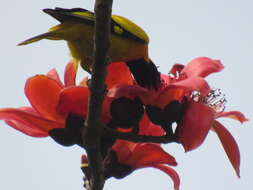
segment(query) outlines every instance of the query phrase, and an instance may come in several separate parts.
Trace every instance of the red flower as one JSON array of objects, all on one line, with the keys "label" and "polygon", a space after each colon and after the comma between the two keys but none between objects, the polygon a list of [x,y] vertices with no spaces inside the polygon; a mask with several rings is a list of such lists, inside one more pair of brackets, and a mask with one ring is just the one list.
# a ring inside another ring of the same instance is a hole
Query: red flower
[{"label": "red flower", "polygon": [[[200,57],[190,62],[186,67],[178,64],[174,65],[169,74],[170,75],[165,75],[161,74],[162,85],[156,90],[145,89],[137,85],[119,85],[109,90],[108,95],[109,97],[116,98],[126,97],[127,98],[133,99],[137,97],[140,98],[144,105],[146,105],[146,111],[152,122],[163,127],[168,134],[171,133],[171,126],[173,122],[176,122],[181,119],[184,109],[184,101],[185,97],[189,96],[193,91],[198,91],[204,94],[206,94],[210,91],[210,87],[203,77],[212,71],[220,71],[223,67],[219,61],[212,60],[208,58],[204,57]],[[191,67],[194,69],[195,73],[189,72]],[[207,68],[211,68],[208,71]],[[201,63],[204,65],[206,66],[202,66]],[[196,65],[198,66],[196,70]]]},{"label": "red flower", "polygon": [[138,86],[122,85],[114,88],[109,91],[109,96],[114,97],[119,97],[123,96],[131,98],[138,96],[146,106],[146,111],[152,122],[163,127],[167,134],[173,133],[171,127],[172,122],[177,122],[176,137],[176,141],[182,143],[186,151],[193,150],[202,144],[211,128],[216,133],[221,141],[230,161],[235,169],[238,176],[239,176],[240,155],[238,147],[233,137],[216,119],[220,117],[228,117],[238,120],[242,123],[247,120],[242,113],[237,111],[223,112],[224,102],[225,101],[222,96],[217,94],[218,91],[212,90],[204,78],[205,77],[212,73],[221,71],[224,67],[219,60],[215,60],[205,57],[200,57],[189,62],[186,66],[179,64],[174,65],[168,75],[161,75],[162,85],[157,91],[144,89]]},{"label": "red flower", "polygon": [[[224,67],[219,60],[215,60],[205,57],[200,57],[189,62],[186,66],[178,64],[174,65],[170,72],[171,77],[164,75],[162,80],[165,82],[166,86],[160,93],[155,100],[153,104],[160,108],[164,108],[170,102],[174,100],[181,102],[184,101],[184,110],[179,121],[177,121],[178,125],[176,131],[177,140],[184,146],[185,151],[189,151],[194,149],[201,145],[205,139],[211,128],[217,134],[224,148],[231,163],[236,171],[236,172],[239,177],[240,156],[239,149],[237,144],[232,136],[221,123],[219,123],[216,119],[220,117],[229,117],[237,120],[242,123],[247,120],[243,114],[237,111],[225,112],[223,111],[225,100],[221,93],[217,90],[211,90],[210,88],[203,78],[212,73],[221,71]],[[166,115],[167,119],[170,115]]]},{"label": "red flower", "polygon": [[[238,146],[232,135],[226,129],[223,125],[216,120],[217,118],[222,117],[229,117],[237,120],[242,123],[248,120],[245,117],[241,112],[235,111],[228,112],[224,112],[224,105],[226,101],[222,95],[219,90],[210,90],[207,94],[203,91],[197,90],[199,92],[193,93],[187,96],[186,107],[182,119],[179,123],[177,130],[177,138],[180,143],[184,146],[185,151],[189,151],[194,149],[201,145],[205,139],[208,133],[211,129],[217,134],[226,152],[228,157],[236,172],[239,177],[240,173],[239,168],[240,164],[240,155]],[[205,57],[201,57],[194,60],[187,64],[183,69],[182,67],[178,69],[177,66],[173,68],[173,72],[178,72],[179,77],[178,78],[180,82],[181,78],[189,78],[197,76],[201,77],[205,77],[214,72],[218,72],[222,70],[223,66],[220,61],[210,59]]]},{"label": "red flower", "polygon": [[44,137],[48,136],[48,131],[49,131],[55,128],[64,128],[65,116],[58,113],[57,109],[61,91],[75,80],[75,68],[74,64],[70,63],[66,68],[65,73],[70,73],[65,75],[65,85],[62,84],[57,73],[54,69],[50,71],[47,75],[37,75],[28,79],[25,85],[25,93],[32,107],[17,108],[5,108],[0,110],[0,119],[5,120],[6,123],[16,129],[30,136],[37,137]]},{"label": "red flower", "polygon": [[[161,79],[162,83],[157,90],[153,90],[145,89],[137,85],[131,85],[121,84],[114,87],[109,90],[108,96],[115,98],[122,97],[134,98],[134,97],[138,96],[142,101],[145,105],[155,105],[161,108],[165,107],[171,100],[181,98],[186,94],[193,91],[197,91],[203,94],[207,94],[211,90],[208,84],[205,80],[204,77],[213,72],[217,72],[222,70],[223,66],[219,61],[215,60],[205,57],[200,57],[193,60],[185,66],[179,64],[175,64],[168,75],[161,74]],[[192,69],[195,72],[191,72]]]},{"label": "red flower", "polygon": [[[218,97],[214,96],[215,91],[211,91],[207,96],[203,96],[197,100],[193,98],[187,102],[187,106],[182,120],[177,128],[178,141],[181,142],[184,147],[185,151],[189,151],[194,149],[198,147],[202,144],[211,128],[216,134],[217,134],[226,152],[228,157],[239,178],[240,175],[240,154],[238,146],[234,138],[224,126],[219,122],[215,119],[222,117],[226,117],[236,119],[242,123],[248,120],[245,117],[241,112],[236,111],[224,112],[219,110],[223,105],[221,104],[225,103]],[[210,96],[214,95],[212,100],[211,100]],[[210,102],[207,101],[209,98]]]},{"label": "red flower", "polygon": [[205,77],[212,73],[221,71],[223,68],[223,66],[219,60],[215,60],[205,57],[198,57],[189,62],[186,66],[179,64],[175,64],[170,71],[168,75],[163,75],[161,76],[163,83],[162,88],[156,94],[156,96],[151,104],[156,105],[161,108],[165,106],[173,100],[182,100],[183,96],[188,96],[191,92],[196,91],[200,92],[202,94],[208,94],[211,89],[208,84],[204,78]]},{"label": "red flower", "polygon": [[[180,179],[176,171],[167,165],[176,166],[177,164],[175,158],[163,150],[161,146],[157,144],[151,143],[135,143],[123,140],[117,140],[113,146],[111,152],[107,156],[104,161],[105,169],[105,174],[106,178],[112,177],[118,178],[122,178],[128,175],[137,169],[145,168],[147,167],[151,167],[159,169],[164,172],[171,177],[174,183],[174,189],[178,190],[180,185]],[[163,135],[164,133],[162,129],[154,125],[150,122],[145,115],[141,122],[140,129],[140,134],[159,136]],[[82,169],[84,170],[88,167],[88,162],[87,158],[84,154],[82,157]]]},{"label": "red flower", "polygon": [[[86,85],[86,78],[77,86],[75,81],[77,69],[76,65],[71,62],[65,67],[64,81],[63,85],[57,72],[54,68],[46,75],[37,75],[28,79],[25,85],[25,94],[29,101],[32,107],[13,108],[6,108],[0,109],[0,119],[5,121],[10,126],[30,136],[37,137],[46,137],[51,130],[58,128],[64,128],[67,117],[70,113],[84,117],[87,113],[87,108],[89,91]],[[108,65],[108,76],[106,80],[107,86],[112,87],[117,84],[133,84],[133,79],[127,67],[124,63],[120,62]],[[106,121],[110,120],[109,106],[110,102],[110,98],[106,98],[104,103],[102,120],[106,122]]]}]

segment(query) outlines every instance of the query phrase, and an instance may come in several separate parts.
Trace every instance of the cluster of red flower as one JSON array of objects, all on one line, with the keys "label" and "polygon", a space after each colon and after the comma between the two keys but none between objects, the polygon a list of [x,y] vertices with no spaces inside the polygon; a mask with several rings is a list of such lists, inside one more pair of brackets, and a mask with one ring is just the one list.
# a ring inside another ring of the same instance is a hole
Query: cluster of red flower
[{"label": "cluster of red flower", "polygon": [[[167,75],[161,74],[161,86],[157,89],[146,89],[136,84],[127,66],[122,62],[113,63],[108,66],[108,74],[106,80],[108,89],[104,102],[101,120],[108,127],[123,132],[131,132],[139,135],[158,136],[165,136],[173,142],[182,144],[186,152],[192,150],[202,144],[210,130],[214,131],[218,136],[234,169],[239,177],[240,156],[239,149],[234,139],[227,129],[216,119],[222,117],[226,117],[238,120],[242,123],[247,120],[242,113],[236,111],[224,112],[225,99],[220,91],[211,89],[204,78],[212,73],[221,71],[223,67],[220,61],[204,57],[200,57],[193,60],[186,65],[175,64]],[[12,108],[0,109],[0,119],[5,121],[10,126],[30,136],[37,137],[51,137],[60,144],[67,146],[77,144],[83,147],[80,131],[86,118],[89,92],[87,77],[76,85],[76,74],[77,68],[75,64],[71,62],[65,67],[64,84],[60,79],[55,69],[51,70],[47,75],[37,75],[28,79],[25,85],[25,93],[32,107]],[[104,136],[101,140],[101,149],[104,160],[105,178],[113,177],[122,178],[139,168],[150,167],[158,168],[168,174],[174,182],[174,188],[179,190],[180,179],[175,170],[168,166],[176,166],[177,162],[173,156],[163,150],[160,144],[150,143],[136,143]],[[82,155],[82,170],[87,173],[87,157]]]}]

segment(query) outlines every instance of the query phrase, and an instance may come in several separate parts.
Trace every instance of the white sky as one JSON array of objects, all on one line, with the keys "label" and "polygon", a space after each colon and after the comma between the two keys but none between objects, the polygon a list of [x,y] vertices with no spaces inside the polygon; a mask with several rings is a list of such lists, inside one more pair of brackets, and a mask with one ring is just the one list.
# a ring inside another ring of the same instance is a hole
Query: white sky
[{"label": "white sky", "polygon": [[[221,88],[226,95],[228,101],[226,110],[241,110],[248,118],[252,118],[252,70],[253,29],[252,25],[253,13],[253,2],[249,0],[158,0],[154,1],[140,0],[114,0],[113,13],[129,18],[144,28],[150,36],[150,56],[156,64],[160,66],[160,70],[166,73],[175,62],[185,63],[198,56],[207,56],[221,60],[225,66],[225,70],[208,78],[212,86]],[[67,8],[80,7],[92,10],[94,1],[83,0],[67,1],[54,1],[50,0],[36,1],[32,0],[20,1],[9,0],[2,2],[0,17],[1,28],[0,33],[0,55],[1,59],[0,80],[1,91],[0,96],[0,107],[19,107],[29,105],[22,91],[27,78],[36,74],[43,74],[55,66],[62,74],[65,65],[69,59],[67,47],[64,42],[42,41],[29,46],[17,47],[17,43],[34,35],[44,32],[57,22],[41,11],[44,8],[52,8],[56,6]],[[0,189],[38,190],[51,189],[70,190],[68,189],[82,190],[82,174],[79,168],[80,156],[83,151],[78,147],[65,148],[53,142],[50,138],[40,139],[32,138],[24,135],[7,126],[1,120],[0,125]],[[165,145],[166,149],[177,158],[179,166],[175,168],[181,176],[181,190],[223,190],[227,189],[234,190],[251,190],[253,186],[252,174],[253,170],[252,136],[253,132],[251,121],[241,125],[235,121],[225,120],[221,121],[235,137],[240,147],[242,160],[241,169],[241,180],[237,178],[216,136],[210,133],[204,144],[197,150],[185,154],[182,148],[177,145]],[[137,189],[141,188],[146,190],[163,189],[172,189],[172,184],[170,178],[158,170],[152,169],[143,169],[135,172],[123,180],[108,180],[104,190],[129,189]]]}]

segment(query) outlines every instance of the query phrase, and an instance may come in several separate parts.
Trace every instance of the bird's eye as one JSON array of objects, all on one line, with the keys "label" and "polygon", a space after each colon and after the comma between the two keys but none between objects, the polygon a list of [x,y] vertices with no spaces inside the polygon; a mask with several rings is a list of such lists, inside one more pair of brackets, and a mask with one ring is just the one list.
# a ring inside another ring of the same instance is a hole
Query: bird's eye
[{"label": "bird's eye", "polygon": [[114,26],[114,32],[120,35],[124,32],[122,28],[118,26]]}]

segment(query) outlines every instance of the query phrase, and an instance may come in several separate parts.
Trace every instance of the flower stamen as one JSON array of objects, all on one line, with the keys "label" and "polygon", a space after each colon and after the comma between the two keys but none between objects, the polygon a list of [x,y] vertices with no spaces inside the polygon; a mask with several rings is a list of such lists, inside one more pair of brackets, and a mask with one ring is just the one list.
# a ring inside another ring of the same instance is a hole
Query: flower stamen
[{"label": "flower stamen", "polygon": [[207,105],[213,109],[217,112],[223,112],[225,108],[225,105],[227,101],[224,94],[221,91],[221,89],[213,89],[205,96],[201,95],[200,93],[196,91],[192,92],[191,97],[194,101],[203,103]]}]

